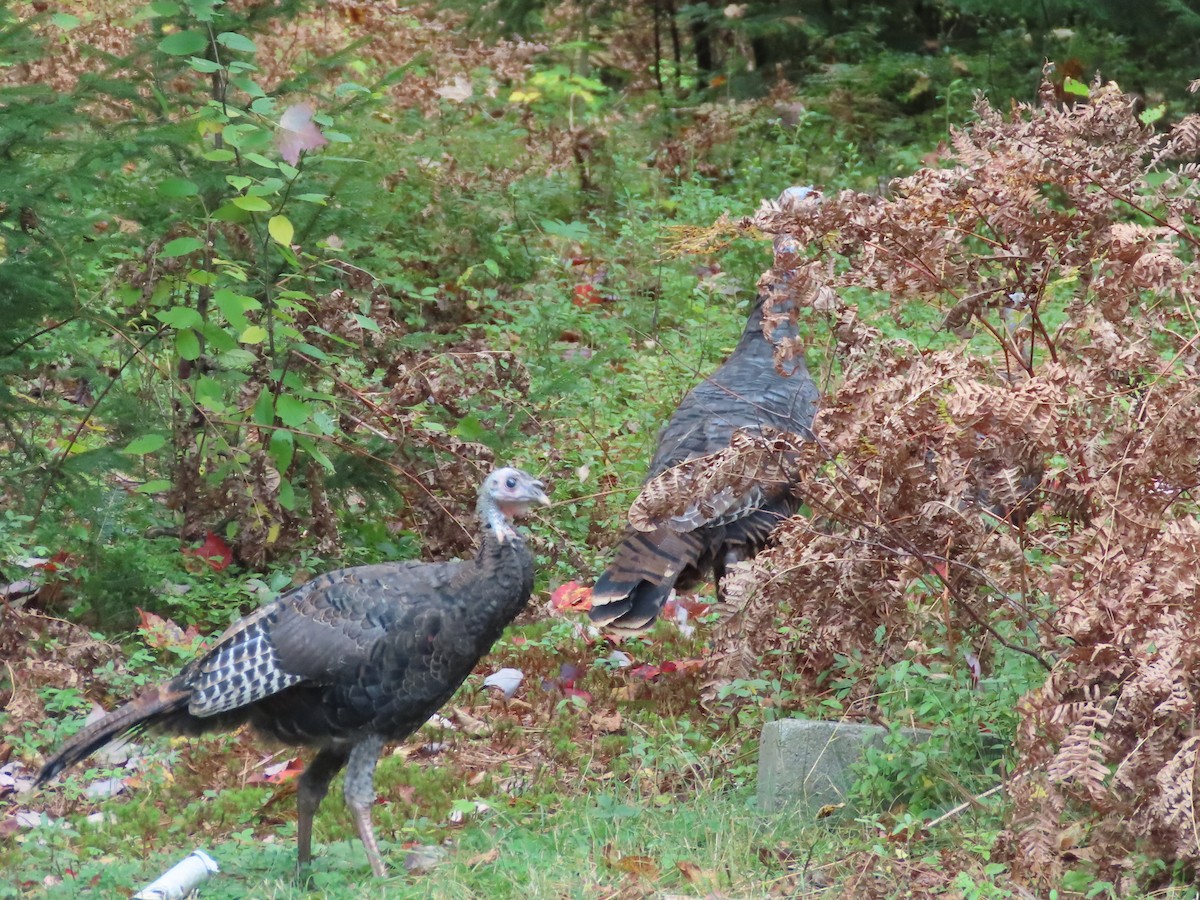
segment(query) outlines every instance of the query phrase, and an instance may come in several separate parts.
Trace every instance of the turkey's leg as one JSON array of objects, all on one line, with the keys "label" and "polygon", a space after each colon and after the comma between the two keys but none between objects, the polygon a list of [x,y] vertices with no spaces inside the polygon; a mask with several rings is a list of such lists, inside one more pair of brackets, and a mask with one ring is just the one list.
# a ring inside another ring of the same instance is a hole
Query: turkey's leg
[{"label": "turkey's leg", "polygon": [[739,546],[731,545],[726,547],[723,555],[719,555],[714,561],[713,565],[714,571],[714,583],[719,604],[724,604],[724,593],[723,582],[728,569],[747,557],[745,553]]},{"label": "turkey's leg", "polygon": [[321,749],[305,769],[298,781],[297,812],[298,866],[302,869],[311,863],[311,843],[313,819],[320,804],[327,793],[332,779],[346,764],[350,753],[345,749]]},{"label": "turkey's leg", "polygon": [[371,809],[376,796],[373,785],[374,774],[379,755],[385,743],[383,738],[372,734],[354,746],[350,753],[344,787],[345,800],[355,822],[375,877],[384,877],[386,873],[373,830],[371,819]]}]

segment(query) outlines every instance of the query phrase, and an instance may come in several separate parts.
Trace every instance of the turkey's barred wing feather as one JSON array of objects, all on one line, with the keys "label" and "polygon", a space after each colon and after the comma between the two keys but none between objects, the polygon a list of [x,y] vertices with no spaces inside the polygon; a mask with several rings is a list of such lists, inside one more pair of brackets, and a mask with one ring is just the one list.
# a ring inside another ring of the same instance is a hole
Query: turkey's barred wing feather
[{"label": "turkey's barred wing feather", "polygon": [[209,653],[190,668],[190,681],[193,691],[188,711],[197,716],[208,716],[245,706],[305,682],[329,685],[353,676],[371,657],[375,646],[400,617],[401,609],[446,587],[463,564],[456,562],[435,564],[390,564],[350,568],[327,573],[284,595],[229,629]]}]

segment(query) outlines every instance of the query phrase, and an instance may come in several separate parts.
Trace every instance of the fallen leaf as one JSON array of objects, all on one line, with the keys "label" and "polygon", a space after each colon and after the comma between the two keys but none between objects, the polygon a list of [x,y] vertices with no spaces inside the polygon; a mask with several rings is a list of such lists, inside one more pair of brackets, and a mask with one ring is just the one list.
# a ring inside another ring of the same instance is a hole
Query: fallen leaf
[{"label": "fallen leaf", "polygon": [[595,285],[588,283],[574,285],[572,300],[573,306],[584,307],[590,305],[598,305],[603,303],[605,299]]},{"label": "fallen leaf", "polygon": [[674,621],[680,624],[686,624],[689,620],[705,615],[710,611],[711,605],[692,596],[684,596],[674,595],[665,603],[660,618]]},{"label": "fallen leaf", "polygon": [[198,628],[194,624],[185,630],[170,619],[165,619],[157,614],[137,608],[141,621],[139,628],[146,645],[158,649],[167,649],[173,647],[190,647],[201,637]]},{"label": "fallen leaf", "polygon": [[206,564],[214,571],[224,571],[233,561],[232,551],[228,544],[220,537],[209,530],[201,546],[190,548],[185,548],[181,551],[183,555]]},{"label": "fallen leaf", "polygon": [[712,885],[716,880],[716,873],[711,870],[705,870],[695,863],[687,860],[678,860],[675,865],[685,880],[691,884]]},{"label": "fallen leaf", "polygon": [[618,855],[612,844],[605,846],[602,855],[606,864],[615,869],[646,878],[655,879],[659,876],[659,867],[653,858],[639,855],[623,856]]},{"label": "fallen leaf", "polygon": [[674,660],[665,661],[661,666],[661,671],[664,673],[697,671],[703,669],[706,664],[706,660],[699,658],[690,658],[692,659]]},{"label": "fallen leaf", "polygon": [[469,868],[475,868],[493,863],[499,859],[500,853],[498,848],[493,847],[489,850],[478,854],[467,860],[464,864]]},{"label": "fallen leaf", "polygon": [[472,715],[462,708],[456,707],[453,711],[453,720],[465,734],[476,737],[491,735],[492,727],[482,720]]},{"label": "fallen leaf", "polygon": [[615,711],[611,713],[598,712],[593,714],[590,721],[592,728],[601,733],[609,734],[621,731],[623,727],[623,723],[621,715],[619,711]]},{"label": "fallen leaf", "polygon": [[276,784],[282,784],[300,775],[304,769],[304,763],[302,757],[294,757],[294,758],[267,766],[260,771],[252,774],[245,780],[247,784],[261,783]]},{"label": "fallen leaf", "polygon": [[462,102],[470,98],[474,92],[471,82],[465,77],[458,74],[451,83],[434,88],[434,93],[443,98],[455,102]]},{"label": "fallen leaf", "polygon": [[570,581],[556,588],[551,597],[551,604],[553,609],[560,612],[570,611],[575,612],[583,612],[591,609],[592,601],[592,589],[581,585],[575,581]]}]

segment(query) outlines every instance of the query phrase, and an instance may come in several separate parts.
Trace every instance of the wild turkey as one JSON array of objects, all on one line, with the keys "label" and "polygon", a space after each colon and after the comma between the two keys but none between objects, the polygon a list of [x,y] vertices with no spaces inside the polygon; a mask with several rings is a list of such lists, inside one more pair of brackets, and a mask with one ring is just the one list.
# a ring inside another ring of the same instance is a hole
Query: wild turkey
[{"label": "wild turkey", "polygon": [[46,762],[36,781],[40,784],[123,734],[149,727],[184,735],[248,724],[283,743],[316,747],[317,751],[298,783],[298,861],[302,867],[311,860],[312,820],[336,773],[347,766],[344,794],[375,876],[386,874],[371,823],[374,769],[384,743],[405,739],[447,701],[530,598],[533,581],[532,555],[510,521],[534,504],[549,504],[542,483],[517,468],[501,468],[489,474],[480,488],[477,509],[484,530],[475,560],[428,563],[411,562],[362,566],[329,572],[286,594],[231,626],[203,656],[188,664],[174,679],[145,693],[79,732]]},{"label": "wild turkey", "polygon": [[[692,510],[687,527],[659,527],[649,531],[627,530],[612,562],[593,587],[591,620],[618,633],[635,633],[650,627],[674,588],[686,590],[710,575],[718,588],[729,564],[756,554],[777,524],[794,512],[798,504],[789,484],[759,484],[724,505],[720,514],[709,518]],[[819,395],[800,354],[777,369],[774,352],[777,340],[795,337],[795,325],[789,322],[775,327],[769,341],[762,331],[767,293],[759,293],[737,346],[722,366],[685,396],[661,433],[646,481],[688,460],[715,453],[728,446],[735,431],[769,428],[809,437]]]}]

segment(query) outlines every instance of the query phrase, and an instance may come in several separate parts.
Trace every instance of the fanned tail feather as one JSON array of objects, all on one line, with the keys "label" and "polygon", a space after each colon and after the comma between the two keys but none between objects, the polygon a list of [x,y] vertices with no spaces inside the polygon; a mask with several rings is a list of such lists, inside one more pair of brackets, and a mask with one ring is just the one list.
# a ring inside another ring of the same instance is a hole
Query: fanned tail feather
[{"label": "fanned tail feather", "polygon": [[37,777],[35,785],[40,785],[127,733],[160,724],[164,724],[185,713],[191,691],[170,682],[154,688],[89,725],[72,737],[54,754],[45,763]]},{"label": "fanned tail feather", "polygon": [[651,532],[628,532],[616,551],[614,560],[597,581],[593,589],[590,617],[593,622],[612,631],[631,633],[642,631],[651,625],[665,604],[680,575],[690,566],[696,565],[704,549],[702,540],[695,533],[682,533],[661,529]]}]

